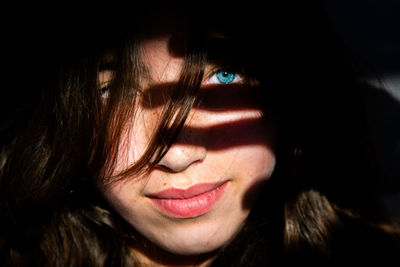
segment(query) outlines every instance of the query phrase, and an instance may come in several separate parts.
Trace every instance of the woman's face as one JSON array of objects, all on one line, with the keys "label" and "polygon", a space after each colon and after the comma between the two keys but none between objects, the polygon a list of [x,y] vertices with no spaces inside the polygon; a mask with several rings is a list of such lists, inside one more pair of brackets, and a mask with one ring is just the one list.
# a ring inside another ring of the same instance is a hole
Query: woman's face
[{"label": "woman's face", "polygon": [[[275,165],[275,157],[272,147],[273,128],[267,114],[263,114],[251,98],[253,88],[247,87],[244,82],[244,77],[237,73],[228,71],[218,71],[218,65],[207,64],[201,90],[204,97],[200,105],[192,109],[187,120],[176,141],[155,168],[148,173],[139,177],[132,177],[109,184],[101,188],[102,193],[115,210],[131,225],[146,238],[162,248],[172,253],[182,255],[194,255],[213,251],[228,243],[241,228],[263,183],[270,177]],[[170,36],[167,35],[144,40],[142,44],[142,59],[149,72],[142,78],[143,94],[150,93],[153,97],[161,96],[168,86],[177,82],[184,62],[183,58],[170,52]],[[136,162],[146,149],[160,120],[162,105],[148,105],[138,100],[135,117],[124,132],[120,145],[115,174],[124,170]],[[102,73],[100,79],[107,79],[107,73]]]}]

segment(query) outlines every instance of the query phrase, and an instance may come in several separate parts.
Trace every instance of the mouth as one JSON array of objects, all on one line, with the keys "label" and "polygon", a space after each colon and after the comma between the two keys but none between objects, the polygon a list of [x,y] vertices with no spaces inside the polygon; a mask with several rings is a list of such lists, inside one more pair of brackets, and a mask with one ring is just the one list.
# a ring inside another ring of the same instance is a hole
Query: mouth
[{"label": "mouth", "polygon": [[193,218],[198,217],[210,211],[220,199],[225,191],[228,182],[223,182],[221,183],[205,183],[197,184],[186,189],[171,188],[158,192],[158,193],[146,195],[161,212],[169,216],[176,218]]}]

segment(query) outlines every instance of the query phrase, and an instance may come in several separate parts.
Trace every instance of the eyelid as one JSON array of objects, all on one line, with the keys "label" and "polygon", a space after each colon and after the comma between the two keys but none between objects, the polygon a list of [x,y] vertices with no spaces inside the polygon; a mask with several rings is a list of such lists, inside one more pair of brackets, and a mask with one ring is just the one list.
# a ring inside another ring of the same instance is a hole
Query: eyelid
[{"label": "eyelid", "polygon": [[205,80],[209,79],[210,77],[219,71],[224,70],[231,70],[231,68],[223,66],[217,65],[212,64],[211,66],[207,66],[205,70],[205,75],[204,73]]},{"label": "eyelid", "polygon": [[98,84],[100,91],[101,96],[104,98],[108,98],[109,94],[110,86],[113,79],[115,73],[113,68],[107,67],[104,65],[105,66],[100,69],[99,70],[98,75],[97,80],[98,78]]},{"label": "eyelid", "polygon": [[114,75],[114,71],[110,70],[102,70],[104,71],[99,71],[98,76],[98,80],[100,87],[105,87],[103,86],[109,84],[112,80]]}]

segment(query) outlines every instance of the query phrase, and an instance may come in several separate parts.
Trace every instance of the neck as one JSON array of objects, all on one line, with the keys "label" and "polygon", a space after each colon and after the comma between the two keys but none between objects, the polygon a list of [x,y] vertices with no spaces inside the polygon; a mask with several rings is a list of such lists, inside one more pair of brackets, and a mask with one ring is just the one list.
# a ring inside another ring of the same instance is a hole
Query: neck
[{"label": "neck", "polygon": [[216,251],[208,253],[197,255],[179,255],[173,254],[155,246],[156,245],[145,246],[139,248],[137,247],[132,248],[131,253],[135,260],[142,266],[173,267],[171,266],[182,267],[192,267],[190,266],[203,267],[210,266],[217,253]]}]

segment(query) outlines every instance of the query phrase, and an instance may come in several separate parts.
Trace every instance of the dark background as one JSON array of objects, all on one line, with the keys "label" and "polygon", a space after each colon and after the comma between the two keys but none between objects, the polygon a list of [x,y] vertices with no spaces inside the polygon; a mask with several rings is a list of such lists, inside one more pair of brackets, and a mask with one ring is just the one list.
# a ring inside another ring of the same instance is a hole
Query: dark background
[{"label": "dark background", "polygon": [[333,24],[342,37],[353,50],[357,54],[364,59],[377,75],[371,75],[363,79],[383,90],[376,94],[365,93],[365,101],[372,138],[376,145],[379,156],[384,167],[384,186],[386,193],[386,203],[398,222],[400,222],[400,0],[324,0],[327,11],[331,18]]}]

